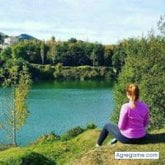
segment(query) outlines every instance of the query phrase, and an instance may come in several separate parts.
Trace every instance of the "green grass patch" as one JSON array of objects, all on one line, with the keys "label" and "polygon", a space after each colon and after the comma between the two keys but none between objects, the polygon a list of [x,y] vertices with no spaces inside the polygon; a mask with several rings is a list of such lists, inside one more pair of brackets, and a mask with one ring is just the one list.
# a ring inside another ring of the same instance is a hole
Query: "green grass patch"
[{"label": "green grass patch", "polygon": [[[164,164],[165,160],[165,154],[164,150],[165,146],[165,129],[158,130],[153,131],[152,134],[156,135],[157,139],[152,140],[145,144],[134,145],[130,144],[123,144],[119,142],[112,146],[108,145],[109,139],[106,140],[103,146],[99,148],[95,148],[96,142],[101,130],[95,129],[89,129],[79,134],[79,135],[68,140],[63,141],[58,138],[52,134],[49,136],[47,135],[34,143],[26,147],[19,147],[7,149],[3,151],[0,151],[0,164],[26,165],[35,164],[39,165],[44,163],[44,165],[51,164],[65,165],[78,164],[78,162],[81,164],[91,164],[89,165],[96,164],[96,165],[103,164],[133,164]],[[160,158],[157,160],[116,160],[114,159],[116,151],[130,151],[143,152],[145,151],[152,152],[156,151],[160,153]]]}]

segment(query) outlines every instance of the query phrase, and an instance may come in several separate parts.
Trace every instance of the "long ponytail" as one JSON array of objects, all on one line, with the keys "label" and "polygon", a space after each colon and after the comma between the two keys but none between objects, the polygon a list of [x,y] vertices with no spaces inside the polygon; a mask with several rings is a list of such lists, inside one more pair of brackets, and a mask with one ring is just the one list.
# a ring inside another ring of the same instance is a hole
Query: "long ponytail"
[{"label": "long ponytail", "polygon": [[135,84],[129,84],[126,89],[126,91],[130,97],[132,102],[132,107],[133,109],[136,108],[136,102],[139,98],[139,89],[137,85]]}]

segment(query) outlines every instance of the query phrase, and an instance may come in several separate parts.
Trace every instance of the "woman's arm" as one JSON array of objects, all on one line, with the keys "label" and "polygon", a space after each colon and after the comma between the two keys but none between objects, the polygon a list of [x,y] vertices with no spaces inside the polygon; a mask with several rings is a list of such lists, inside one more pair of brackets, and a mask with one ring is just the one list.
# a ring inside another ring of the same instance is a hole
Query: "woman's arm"
[{"label": "woman's arm", "polygon": [[128,110],[126,105],[123,105],[121,108],[120,114],[119,118],[118,127],[120,130],[124,130],[126,125],[127,119],[127,114]]},{"label": "woman's arm", "polygon": [[146,127],[147,128],[149,124],[149,120],[150,116],[149,114],[149,110],[148,110],[145,116],[144,121],[144,127]]}]

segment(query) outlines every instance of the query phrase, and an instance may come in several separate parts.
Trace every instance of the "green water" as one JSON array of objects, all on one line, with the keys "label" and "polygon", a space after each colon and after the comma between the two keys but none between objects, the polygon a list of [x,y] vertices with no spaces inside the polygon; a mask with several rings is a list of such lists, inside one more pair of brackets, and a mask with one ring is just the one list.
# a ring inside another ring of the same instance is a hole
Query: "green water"
[{"label": "green water", "polygon": [[[89,123],[95,123],[98,127],[102,127],[108,121],[112,111],[114,104],[112,96],[112,85],[110,82],[88,81],[80,81],[78,82],[67,81],[63,82],[41,82],[33,84],[28,98],[28,108],[30,112],[30,115],[26,123],[19,132],[18,137],[18,143],[22,145],[28,144],[32,142],[41,135],[53,132],[60,135],[64,133],[69,129],[78,126],[84,127]],[[2,138],[1,138],[0,142],[4,143],[6,139],[4,134],[1,130],[0,134]],[[7,93],[2,92],[5,89],[1,89],[1,100],[3,100]]]}]

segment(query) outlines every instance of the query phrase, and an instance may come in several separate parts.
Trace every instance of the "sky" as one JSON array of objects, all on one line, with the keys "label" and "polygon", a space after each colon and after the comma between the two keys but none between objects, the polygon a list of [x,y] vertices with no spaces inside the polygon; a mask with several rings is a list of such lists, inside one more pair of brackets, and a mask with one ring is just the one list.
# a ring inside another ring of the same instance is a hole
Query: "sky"
[{"label": "sky", "polygon": [[24,33],[31,35],[39,39],[43,40],[47,40],[54,36],[55,36],[56,40],[65,41],[71,38],[75,38],[79,40],[87,41],[92,42],[98,42],[104,44],[114,44],[124,39],[135,37],[139,37],[148,33],[152,29],[156,29],[157,22],[159,21],[161,15],[165,15],[165,0],[0,0],[0,31],[8,35],[13,35],[15,36]]}]

